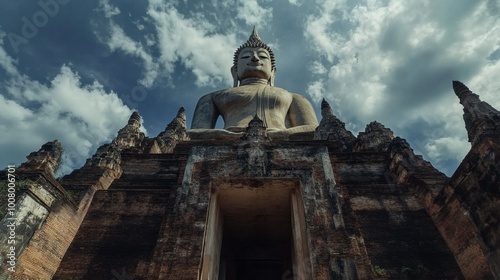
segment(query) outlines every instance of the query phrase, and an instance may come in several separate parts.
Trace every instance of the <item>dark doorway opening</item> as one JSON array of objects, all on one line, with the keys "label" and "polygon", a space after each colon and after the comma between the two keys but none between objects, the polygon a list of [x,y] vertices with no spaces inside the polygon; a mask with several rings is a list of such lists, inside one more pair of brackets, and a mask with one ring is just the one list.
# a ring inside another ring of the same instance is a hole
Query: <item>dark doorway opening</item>
[{"label": "dark doorway opening", "polygon": [[283,279],[283,275],[292,275],[292,228],[290,198],[290,188],[269,187],[251,188],[246,187],[221,190],[219,194],[220,207],[224,222],[219,267],[219,280],[245,280],[256,279],[265,280]]},{"label": "dark doorway opening", "polygon": [[203,254],[199,280],[215,279],[220,280],[238,280],[257,279],[261,280],[276,279],[312,279],[310,267],[309,254],[303,203],[300,188],[300,181],[291,179],[283,180],[212,180],[213,185],[209,205],[205,234]]},{"label": "dark doorway opening", "polygon": [[[292,269],[291,246],[291,230],[285,235],[278,239],[272,238],[268,235],[256,235],[243,237],[235,235],[232,229],[224,229],[224,235],[221,253],[220,266],[220,275],[219,279],[230,280],[241,280],[260,279],[264,280],[271,279],[282,279],[283,275],[291,274]],[[263,228],[257,228],[256,232],[266,229]],[[276,235],[272,237],[280,237]],[[267,229],[273,231],[272,229]]]}]

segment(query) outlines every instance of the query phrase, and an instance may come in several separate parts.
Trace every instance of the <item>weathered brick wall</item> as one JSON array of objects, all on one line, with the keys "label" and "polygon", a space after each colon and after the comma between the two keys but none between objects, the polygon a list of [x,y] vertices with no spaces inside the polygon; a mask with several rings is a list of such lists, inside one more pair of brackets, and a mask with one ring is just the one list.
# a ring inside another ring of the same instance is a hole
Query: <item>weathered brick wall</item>
[{"label": "weathered brick wall", "polygon": [[[19,176],[34,183],[26,192],[24,201],[31,203],[20,204],[20,208],[15,211],[19,213],[26,213],[27,220],[20,221],[21,225],[17,234],[23,237],[22,244],[23,251],[18,256],[15,273],[2,276],[14,279],[50,279],[59,267],[61,260],[70,244],[73,240],[79,227],[85,216],[96,189],[107,189],[110,183],[122,173],[118,165],[113,169],[107,168],[89,167],[78,170],[63,178],[63,186],[52,175],[40,170],[31,170],[25,167],[19,169]],[[37,213],[45,209],[47,214],[35,219]]]},{"label": "weathered brick wall", "polygon": [[428,211],[436,226],[446,242],[450,251],[454,254],[463,274],[466,279],[491,279],[491,274],[488,267],[486,259],[479,245],[480,242],[477,231],[468,214],[457,198],[453,193],[453,189],[446,185],[436,198],[431,192],[426,192],[423,198],[424,203]]},{"label": "weathered brick wall", "polygon": [[[87,209],[90,198],[90,194],[85,195],[81,201],[79,209],[71,200],[67,198],[67,193],[61,186],[48,175],[39,173],[27,174],[20,173],[20,176],[30,180],[34,183],[24,194],[24,201],[31,201],[31,203],[22,203],[16,211],[19,213],[27,213],[27,217],[28,221],[22,221],[23,225],[17,228],[17,234],[26,238],[19,243],[24,243],[25,248],[18,257],[18,260],[15,274],[4,275],[4,277],[27,279],[50,279],[57,269],[64,254],[69,245],[72,241]],[[40,221],[35,224],[34,216],[40,211],[36,209],[46,209],[47,213]]]},{"label": "weathered brick wall", "polygon": [[416,186],[404,185],[351,185],[345,187],[345,199],[344,212],[347,229],[358,239],[363,240],[366,252],[366,260],[365,267],[370,270],[365,272],[363,279],[369,278],[386,279],[461,279],[461,272],[454,258],[415,193]]},{"label": "weathered brick wall", "polygon": [[121,277],[134,277],[134,279],[149,279],[147,275],[153,251],[157,241],[160,229],[171,211],[175,200],[175,191],[178,186],[178,175],[183,172],[183,168],[187,156],[181,152],[174,154],[134,154],[126,153],[122,154],[121,167],[123,171],[121,177],[113,182],[108,190],[97,190],[87,215],[74,240],[63,259],[54,279],[109,279]]},{"label": "weathered brick wall", "polygon": [[[110,190],[98,192],[83,225],[63,261],[57,274],[57,279],[109,278],[124,273],[137,279],[198,279],[211,190],[223,181],[229,182],[287,180],[299,180],[303,196],[310,258],[314,279],[443,279],[477,279],[486,262],[478,242],[470,238],[475,227],[456,198],[436,198],[440,185],[448,179],[427,164],[423,164],[417,159],[417,165],[407,165],[410,161],[389,151],[379,152],[328,152],[328,144],[316,141],[250,144],[245,142],[225,143],[206,141],[190,141],[179,144],[173,154],[163,155],[141,154],[122,154],[123,175],[111,185]],[[139,240],[141,235],[150,236],[139,242],[140,248],[132,244],[130,240]],[[442,193],[450,192],[451,187],[443,188]],[[398,170],[396,175],[389,170]]]},{"label": "weathered brick wall", "polygon": [[[153,251],[161,224],[170,198],[168,191],[157,190],[153,191],[133,190],[104,190],[96,192],[91,207],[74,240],[63,259],[54,279],[112,279],[119,276],[134,275],[136,267],[142,262],[149,261]],[[138,276],[133,279],[145,279]]]},{"label": "weathered brick wall", "polygon": [[356,262],[360,279],[462,279],[461,272],[452,254],[422,204],[418,191],[422,189],[434,189],[434,185],[448,181],[446,177],[420,158],[416,157],[406,143],[397,137],[386,151],[379,151],[348,153],[340,153],[332,149],[330,155],[336,180],[342,187],[342,208],[348,234],[354,242],[353,250],[359,251]]},{"label": "weathered brick wall", "polygon": [[77,211],[72,207],[68,205],[59,205],[48,217],[42,226],[33,236],[28,246],[19,259],[19,275],[26,277],[30,277],[42,279],[50,279],[57,269],[64,254],[72,241],[81,222],[84,216],[84,211]]},{"label": "weathered brick wall", "polygon": [[491,139],[487,140],[476,144],[471,150],[450,180],[450,184],[441,190],[438,194],[428,191],[423,193],[424,203],[432,218],[458,262],[466,279],[500,279],[500,226],[498,217],[500,217],[500,165],[499,160],[500,149],[498,143]]}]

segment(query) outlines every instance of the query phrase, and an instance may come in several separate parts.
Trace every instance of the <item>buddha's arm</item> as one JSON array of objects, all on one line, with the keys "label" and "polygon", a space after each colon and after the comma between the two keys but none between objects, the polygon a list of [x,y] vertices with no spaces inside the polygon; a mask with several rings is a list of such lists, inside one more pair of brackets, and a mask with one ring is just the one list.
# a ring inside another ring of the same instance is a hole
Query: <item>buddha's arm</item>
[{"label": "buddha's arm", "polygon": [[292,128],[302,126],[314,126],[314,130],[318,125],[318,121],[314,110],[310,102],[306,98],[301,95],[297,94],[292,94],[293,100],[288,113],[288,119],[290,123]]},{"label": "buddha's arm", "polygon": [[200,98],[196,106],[195,110],[192,124],[190,129],[212,129],[215,127],[216,121],[219,115],[218,111],[212,99],[212,94],[208,94]]},{"label": "buddha's arm", "polygon": [[187,131],[187,132],[191,140],[192,139],[205,139],[226,140],[233,140],[241,138],[243,136],[243,132],[233,132],[223,129],[191,129]]},{"label": "buddha's arm", "polygon": [[236,133],[228,131],[224,129],[215,129],[215,125],[218,117],[220,114],[215,105],[212,99],[212,94],[209,94],[202,97],[198,102],[195,111],[192,124],[191,129],[187,131],[188,134],[191,139],[216,139],[220,140],[231,139],[235,139],[241,137],[243,133]]},{"label": "buddha's arm", "polygon": [[290,106],[287,116],[290,127],[285,130],[268,130],[268,134],[270,137],[275,139],[280,138],[288,138],[291,134],[301,133],[314,132],[318,124],[315,112],[310,102],[304,97],[298,94],[292,94],[293,100]]}]

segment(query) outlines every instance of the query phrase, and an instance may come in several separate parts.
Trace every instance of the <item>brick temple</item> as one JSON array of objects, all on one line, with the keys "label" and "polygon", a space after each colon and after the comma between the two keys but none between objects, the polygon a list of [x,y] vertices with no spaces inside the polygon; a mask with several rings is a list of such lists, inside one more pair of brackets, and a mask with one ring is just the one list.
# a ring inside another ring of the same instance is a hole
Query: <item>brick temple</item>
[{"label": "brick temple", "polygon": [[[265,126],[259,118],[254,118],[241,139],[234,141],[190,140],[186,131],[186,114],[182,107],[172,122],[157,137],[149,138],[140,132],[140,116],[136,111],[112,142],[101,147],[82,167],[61,178],[53,178],[62,156],[61,144],[57,140],[43,145],[40,150],[29,155],[28,161],[17,169],[19,179],[26,183],[18,195],[18,237],[16,273],[3,269],[0,273],[1,279],[244,279],[500,279],[500,113],[459,82],[453,82],[453,88],[464,108],[464,121],[472,147],[453,175],[449,178],[413,152],[409,144],[380,123],[372,122],[356,138],[334,114],[326,101],[321,104],[321,122],[314,133],[302,133],[285,140],[274,140],[267,136]],[[2,264],[5,264],[6,237],[1,237]]]}]

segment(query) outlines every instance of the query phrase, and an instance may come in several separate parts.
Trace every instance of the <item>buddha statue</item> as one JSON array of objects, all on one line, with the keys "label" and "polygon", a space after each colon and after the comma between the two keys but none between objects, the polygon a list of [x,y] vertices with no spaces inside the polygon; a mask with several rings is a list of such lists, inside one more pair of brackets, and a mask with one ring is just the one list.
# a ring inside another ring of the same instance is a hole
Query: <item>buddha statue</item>
[{"label": "buddha statue", "polygon": [[[311,103],[303,96],[274,86],[274,81],[276,70],[274,53],[270,47],[263,43],[254,27],[249,40],[236,50],[231,71],[234,82],[234,87],[217,91],[203,96],[198,102],[195,110],[191,128],[188,132],[191,139],[237,139],[242,137],[250,121],[255,118],[262,120],[269,138],[274,139],[287,139],[291,134],[313,132],[318,125],[317,119]],[[224,129],[215,129],[218,116],[222,116],[224,123]]]}]

